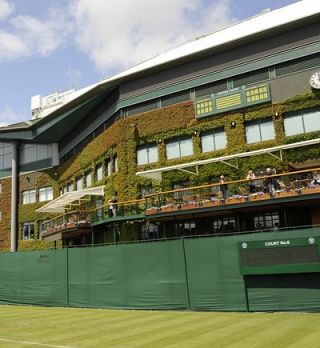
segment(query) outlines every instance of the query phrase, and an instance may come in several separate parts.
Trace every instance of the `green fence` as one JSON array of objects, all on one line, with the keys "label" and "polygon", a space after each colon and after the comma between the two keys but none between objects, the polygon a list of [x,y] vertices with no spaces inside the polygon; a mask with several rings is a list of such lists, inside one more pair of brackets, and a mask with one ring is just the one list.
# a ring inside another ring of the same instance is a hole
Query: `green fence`
[{"label": "green fence", "polygon": [[0,304],[22,304],[62,306],[108,308],[169,309],[181,309],[223,311],[262,311],[271,310],[320,311],[320,272],[301,272],[286,274],[263,274],[245,275],[241,274],[238,248],[240,243],[284,238],[313,237],[319,240],[320,228],[282,232],[259,233],[219,237],[188,238],[179,240],[64,249],[60,250],[0,254]]}]

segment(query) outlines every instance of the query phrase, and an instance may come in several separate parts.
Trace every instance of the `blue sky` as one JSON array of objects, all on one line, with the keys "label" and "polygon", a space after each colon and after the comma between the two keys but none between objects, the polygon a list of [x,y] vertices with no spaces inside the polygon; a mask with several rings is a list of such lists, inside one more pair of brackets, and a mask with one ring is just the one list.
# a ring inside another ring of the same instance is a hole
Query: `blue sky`
[{"label": "blue sky", "polygon": [[0,0],[0,123],[14,123],[31,119],[30,97],[39,94],[43,96],[56,92],[60,92],[73,88],[81,88],[126,69],[165,50],[202,34],[210,33],[233,22],[250,17],[268,8],[276,9],[299,1],[297,0],[163,0],[159,1],[151,0]]}]

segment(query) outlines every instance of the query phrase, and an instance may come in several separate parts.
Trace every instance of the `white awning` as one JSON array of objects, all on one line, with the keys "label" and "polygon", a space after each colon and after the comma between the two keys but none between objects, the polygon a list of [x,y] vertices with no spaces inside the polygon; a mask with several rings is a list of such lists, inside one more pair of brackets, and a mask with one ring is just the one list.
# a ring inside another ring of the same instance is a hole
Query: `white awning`
[{"label": "white awning", "polygon": [[100,186],[98,187],[88,188],[86,189],[75,191],[65,193],[61,196],[50,202],[35,211],[39,212],[60,213],[64,213],[66,209],[70,208],[74,205],[79,205],[82,199],[87,196],[104,196],[104,186]]},{"label": "white awning", "polygon": [[[138,172],[135,174],[141,176],[151,179],[156,180],[162,180],[162,173],[174,170],[178,170],[197,175],[198,173],[198,166],[218,162],[224,163],[233,167],[238,168],[237,164],[227,162],[230,160],[242,158],[264,154],[268,154],[281,160],[282,160],[282,151],[290,149],[313,145],[320,144],[320,138],[315,139],[309,140],[290,144],[282,145],[274,147],[256,150],[254,151],[246,152],[235,154],[203,160],[180,164],[172,166],[165,167]],[[186,168],[195,168],[195,171],[191,171]],[[279,156],[273,154],[279,151]]]}]

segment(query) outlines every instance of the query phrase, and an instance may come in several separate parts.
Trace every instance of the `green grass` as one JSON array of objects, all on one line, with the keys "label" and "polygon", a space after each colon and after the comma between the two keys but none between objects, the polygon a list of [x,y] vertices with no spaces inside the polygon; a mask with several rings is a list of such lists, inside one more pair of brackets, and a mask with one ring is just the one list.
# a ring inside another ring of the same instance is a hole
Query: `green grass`
[{"label": "green grass", "polygon": [[212,348],[229,347],[244,347],[248,348],[259,347],[290,347],[297,348],[320,347],[319,338],[320,314],[290,313],[232,313],[198,312],[142,311],[137,311],[61,308],[26,307],[18,306],[0,306],[0,347],[69,347],[148,347],[152,348],[163,347],[177,348],[194,347],[208,347]]}]

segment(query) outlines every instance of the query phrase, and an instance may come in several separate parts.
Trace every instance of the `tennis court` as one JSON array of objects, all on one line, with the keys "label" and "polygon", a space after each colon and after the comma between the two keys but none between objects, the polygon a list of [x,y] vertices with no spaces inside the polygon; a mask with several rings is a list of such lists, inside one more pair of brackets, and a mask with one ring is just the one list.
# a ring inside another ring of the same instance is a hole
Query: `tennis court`
[{"label": "tennis court", "polygon": [[54,348],[99,347],[210,347],[282,347],[319,347],[319,336],[320,314],[304,313],[237,313],[150,311],[65,308],[10,306],[0,306],[0,347],[50,347]]}]

